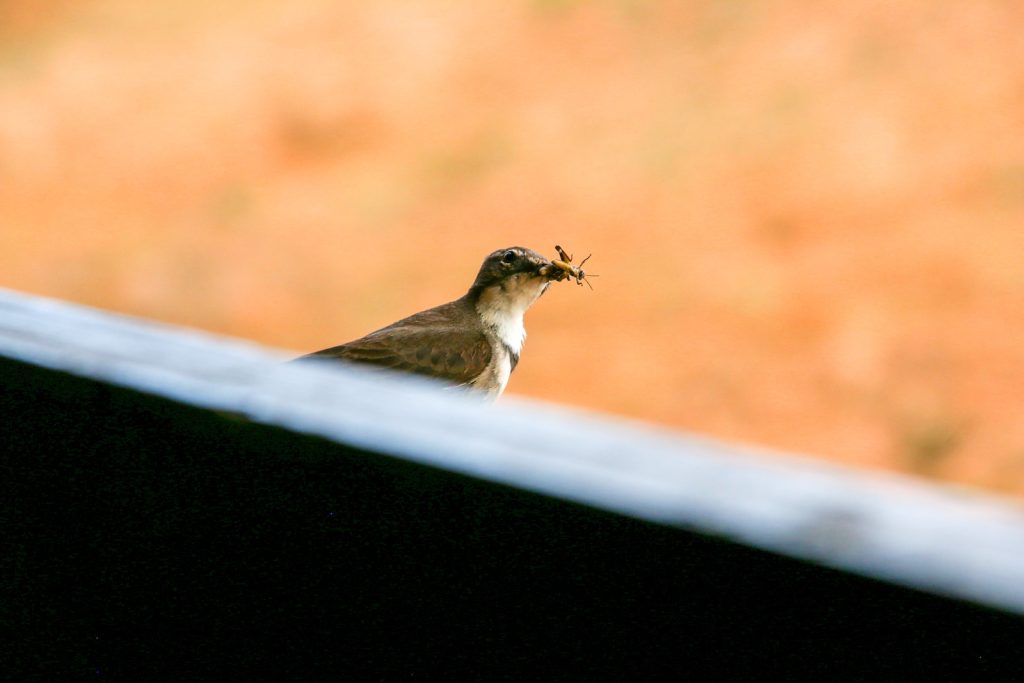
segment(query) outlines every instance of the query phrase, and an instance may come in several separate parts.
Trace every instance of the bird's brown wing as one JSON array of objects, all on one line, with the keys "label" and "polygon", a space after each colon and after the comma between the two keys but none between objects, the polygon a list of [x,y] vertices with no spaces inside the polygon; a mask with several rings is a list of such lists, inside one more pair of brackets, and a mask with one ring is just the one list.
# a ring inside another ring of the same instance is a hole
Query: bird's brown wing
[{"label": "bird's brown wing", "polygon": [[482,373],[491,360],[491,346],[482,332],[462,332],[448,328],[439,328],[405,325],[399,323],[351,342],[303,356],[309,359],[340,359],[429,376],[459,384],[470,382]]}]

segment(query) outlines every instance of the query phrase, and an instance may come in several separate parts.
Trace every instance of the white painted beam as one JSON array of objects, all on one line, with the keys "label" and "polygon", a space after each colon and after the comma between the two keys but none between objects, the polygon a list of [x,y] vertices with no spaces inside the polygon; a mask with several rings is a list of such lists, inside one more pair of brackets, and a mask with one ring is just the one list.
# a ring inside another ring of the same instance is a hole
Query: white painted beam
[{"label": "white painted beam", "polygon": [[294,355],[248,343],[0,289],[0,356],[134,389],[204,408],[244,413],[253,420],[316,435],[392,457],[402,458],[663,524],[683,528],[926,591],[1024,613],[1024,508],[1018,501],[881,473],[855,470],[809,458],[728,445],[616,417],[507,397],[491,407],[423,380],[346,366],[286,363]]}]

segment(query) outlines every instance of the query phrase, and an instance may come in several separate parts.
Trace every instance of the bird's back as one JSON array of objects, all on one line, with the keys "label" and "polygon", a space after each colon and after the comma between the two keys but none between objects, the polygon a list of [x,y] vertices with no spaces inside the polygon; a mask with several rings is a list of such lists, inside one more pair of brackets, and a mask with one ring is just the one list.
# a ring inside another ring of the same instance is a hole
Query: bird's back
[{"label": "bird's back", "polygon": [[352,341],[303,356],[299,360],[341,360],[378,366],[432,377],[456,384],[467,384],[476,379],[489,365],[492,353],[491,343],[476,323],[477,315],[471,301],[466,296],[456,300],[415,314]]}]

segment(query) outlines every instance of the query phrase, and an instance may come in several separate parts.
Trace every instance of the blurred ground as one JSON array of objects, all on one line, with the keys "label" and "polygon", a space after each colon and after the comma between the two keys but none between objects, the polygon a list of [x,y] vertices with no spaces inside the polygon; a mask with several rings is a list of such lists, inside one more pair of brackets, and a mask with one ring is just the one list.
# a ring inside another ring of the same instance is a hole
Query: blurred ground
[{"label": "blurred ground", "polygon": [[518,243],[552,255],[555,242],[591,260],[596,292],[566,284],[553,289],[527,316],[531,337],[508,391],[625,414],[724,437],[1014,492],[1024,493],[1024,65],[1024,4],[1007,0],[861,2],[485,0],[471,3],[199,0],[141,3],[124,0],[0,0],[0,285],[309,351],[350,339],[465,291],[484,253]]}]

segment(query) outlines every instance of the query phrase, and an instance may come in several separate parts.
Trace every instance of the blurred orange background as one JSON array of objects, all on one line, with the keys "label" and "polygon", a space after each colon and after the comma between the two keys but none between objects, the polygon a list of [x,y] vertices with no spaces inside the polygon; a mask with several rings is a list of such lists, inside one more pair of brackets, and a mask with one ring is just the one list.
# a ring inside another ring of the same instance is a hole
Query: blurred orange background
[{"label": "blurred orange background", "polygon": [[1024,483],[1024,2],[976,0],[879,2],[566,0],[258,1],[0,0],[0,285],[306,351],[340,343],[463,293],[486,252],[517,243],[553,256],[556,242],[590,261],[596,291],[558,284],[526,316],[530,337],[508,392],[594,408],[722,437],[1021,494]]}]

